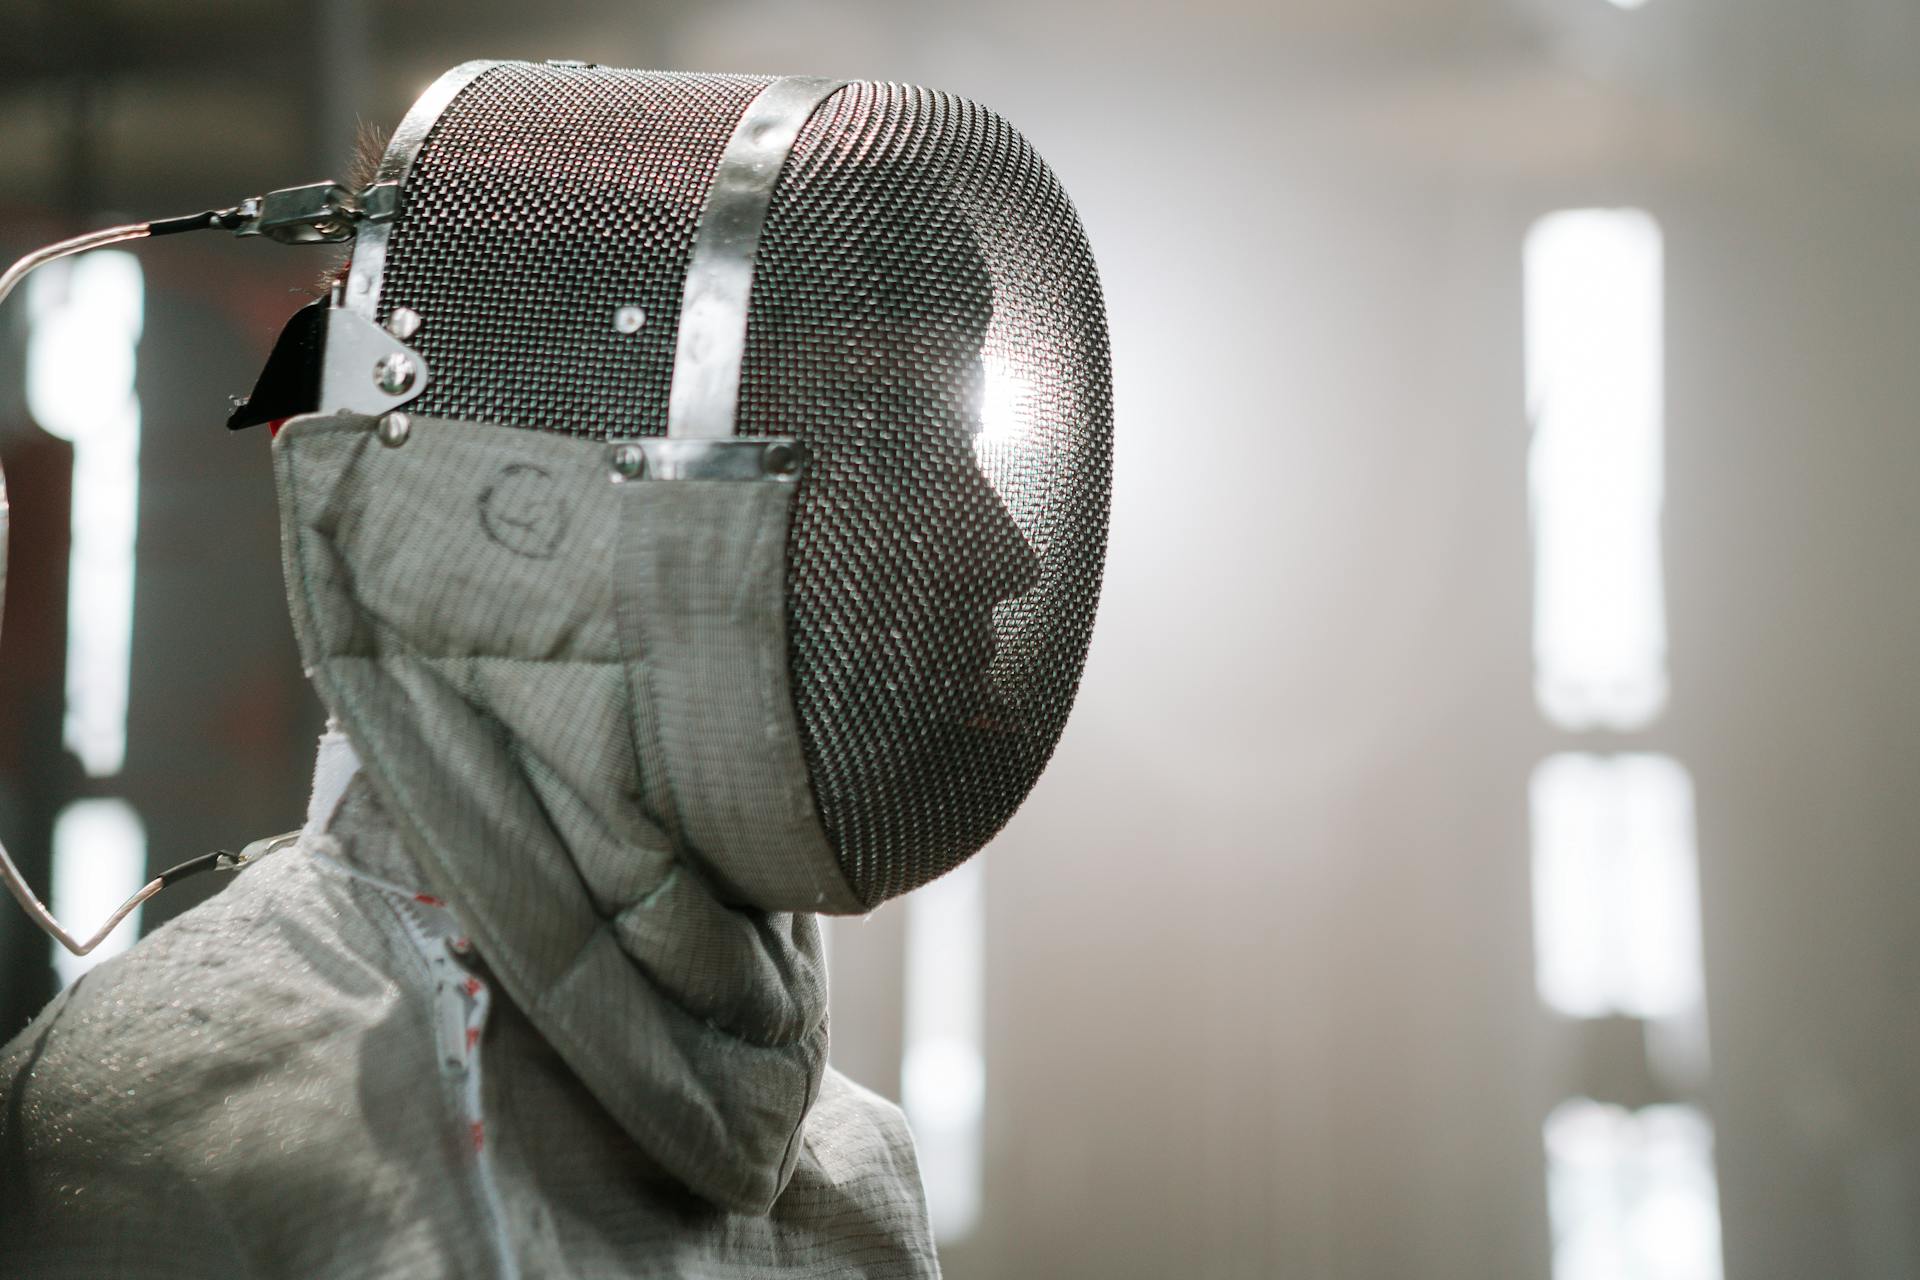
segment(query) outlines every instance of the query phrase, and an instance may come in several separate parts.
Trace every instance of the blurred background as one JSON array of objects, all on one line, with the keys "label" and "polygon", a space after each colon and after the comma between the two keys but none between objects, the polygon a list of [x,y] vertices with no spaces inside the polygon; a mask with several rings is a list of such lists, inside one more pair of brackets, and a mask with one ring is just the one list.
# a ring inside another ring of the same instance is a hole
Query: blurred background
[{"label": "blurred background", "polygon": [[[0,255],[127,218],[174,214],[340,173],[358,120],[390,127],[438,72],[468,57],[579,58],[617,65],[912,79],[986,101],[1026,130],[1078,202],[1107,285],[1119,405],[1111,567],[1080,704],[1046,779],[986,857],[923,895],[832,929],[836,1061],[912,1113],[950,1276],[1674,1280],[1920,1277],[1920,512],[1920,5],[1903,0],[1199,0],[1176,6],[1039,0],[639,3],[365,0],[10,0],[0,12]],[[89,929],[149,869],[299,825],[321,713],[300,674],[282,597],[265,435],[220,426],[327,255],[203,235],[88,259],[0,311],[0,444],[14,508],[0,684],[0,837],[65,916]],[[9,903],[0,914],[0,1039],[73,977]],[[139,923],[149,931],[214,887],[197,881],[155,900]]]}]

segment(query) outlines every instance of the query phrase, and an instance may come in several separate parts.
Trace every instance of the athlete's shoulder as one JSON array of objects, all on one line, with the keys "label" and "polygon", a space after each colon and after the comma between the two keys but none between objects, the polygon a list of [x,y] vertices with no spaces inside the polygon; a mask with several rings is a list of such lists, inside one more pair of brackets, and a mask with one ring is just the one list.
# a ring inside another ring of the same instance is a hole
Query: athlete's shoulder
[{"label": "athlete's shoulder", "polygon": [[291,1020],[270,1011],[285,1007],[282,965],[271,959],[280,930],[268,918],[270,902],[298,889],[286,869],[268,863],[241,873],[239,882],[77,979],[0,1052],[0,1235],[9,1241],[1,1274],[27,1276],[244,1274],[226,1216],[193,1175],[229,1099],[278,1057],[267,1026]]},{"label": "athlete's shoulder", "polygon": [[252,1078],[284,1068],[290,1058],[352,1016],[341,1000],[326,998],[330,976],[353,966],[353,959],[338,942],[337,911],[327,909],[325,888],[298,854],[282,853],[240,873],[234,885],[158,929],[131,949],[81,976],[0,1052],[0,1137],[64,1146],[163,1134],[167,1129],[195,1125],[197,1112],[217,1105]]},{"label": "athlete's shoulder", "polygon": [[859,1274],[921,1277],[939,1274],[913,1139],[901,1108],[829,1067],[805,1126],[805,1148],[788,1193],[818,1210],[826,1202],[838,1206],[831,1217],[845,1247],[868,1250],[875,1262]]},{"label": "athlete's shoulder", "polygon": [[818,1158],[829,1165],[845,1164],[848,1172],[873,1170],[877,1164],[918,1183],[918,1172],[913,1141],[905,1115],[897,1105],[831,1068],[825,1072],[817,1102],[807,1120],[808,1144]]}]

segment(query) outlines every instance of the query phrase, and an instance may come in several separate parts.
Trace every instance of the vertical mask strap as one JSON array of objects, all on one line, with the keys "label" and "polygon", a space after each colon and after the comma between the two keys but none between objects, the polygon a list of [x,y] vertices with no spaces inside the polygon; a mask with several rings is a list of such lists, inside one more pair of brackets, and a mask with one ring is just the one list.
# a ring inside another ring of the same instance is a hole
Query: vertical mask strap
[{"label": "vertical mask strap", "polygon": [[[419,153],[430,134],[454,99],[484,73],[502,64],[493,60],[468,61],[442,74],[414,103],[391,137],[376,174],[375,183],[404,184]],[[370,321],[375,320],[384,277],[392,224],[383,222],[364,225],[356,237],[342,305]]]},{"label": "vertical mask strap", "polygon": [[748,105],[723,152],[696,231],[679,318],[667,422],[669,438],[720,439],[734,436],[754,262],[774,188],[799,132],[816,109],[848,82],[814,77],[790,77],[772,81]]}]

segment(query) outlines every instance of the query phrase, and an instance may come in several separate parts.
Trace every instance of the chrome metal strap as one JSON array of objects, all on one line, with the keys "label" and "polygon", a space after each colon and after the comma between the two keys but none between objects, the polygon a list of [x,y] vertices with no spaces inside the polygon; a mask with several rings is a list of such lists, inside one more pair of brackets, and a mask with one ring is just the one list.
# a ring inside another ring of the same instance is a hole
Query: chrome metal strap
[{"label": "chrome metal strap", "polygon": [[814,77],[790,77],[773,81],[754,98],[740,119],[721,158],[698,226],[688,269],[679,320],[667,420],[669,438],[717,439],[734,435],[755,256],[774,189],[799,132],[816,108],[848,82]]}]

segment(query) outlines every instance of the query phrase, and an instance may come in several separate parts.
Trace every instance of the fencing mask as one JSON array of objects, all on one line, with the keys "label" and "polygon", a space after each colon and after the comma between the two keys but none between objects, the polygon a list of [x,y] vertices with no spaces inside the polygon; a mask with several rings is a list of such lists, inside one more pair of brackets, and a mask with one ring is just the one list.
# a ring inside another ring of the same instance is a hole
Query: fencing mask
[{"label": "fencing mask", "polygon": [[1109,488],[1111,401],[1104,319],[1094,268],[1071,204],[1029,144],[1001,119],[969,102],[902,85],[641,73],[572,65],[480,64],[459,68],[428,93],[390,147],[381,179],[399,183],[397,218],[362,229],[346,284],[345,308],[405,339],[430,377],[404,413],[614,441],[609,460],[641,488],[714,482],[791,489],[781,568],[788,689],[810,795],[856,908],[865,909],[938,876],[984,845],[1027,795],[1059,737],[1081,671],[1100,578]]},{"label": "fencing mask", "polygon": [[[288,578],[306,661],[378,776],[405,777],[409,751],[437,751],[467,731],[425,721],[385,734],[378,706],[423,697],[410,684],[352,674],[426,645],[456,700],[512,721],[493,662],[602,665],[615,674],[533,699],[566,723],[515,732],[528,776],[572,779],[542,792],[527,821],[565,822],[562,794],[585,793],[566,732],[597,724],[596,697],[630,702],[634,800],[732,901],[770,911],[863,911],[943,874],[986,844],[1025,799],[1059,738],[1081,673],[1101,576],[1111,475],[1111,378],[1099,282],[1073,205],[1025,139],[991,111],[947,95],[899,84],[633,72],[577,63],[484,63],[449,71],[414,105],[365,191],[319,184],[152,229],[217,226],[289,240],[352,240],[352,258],[333,294],[295,319],[234,426],[293,418],[275,445],[288,529]],[[804,872],[774,865],[802,827],[823,852]]]}]

